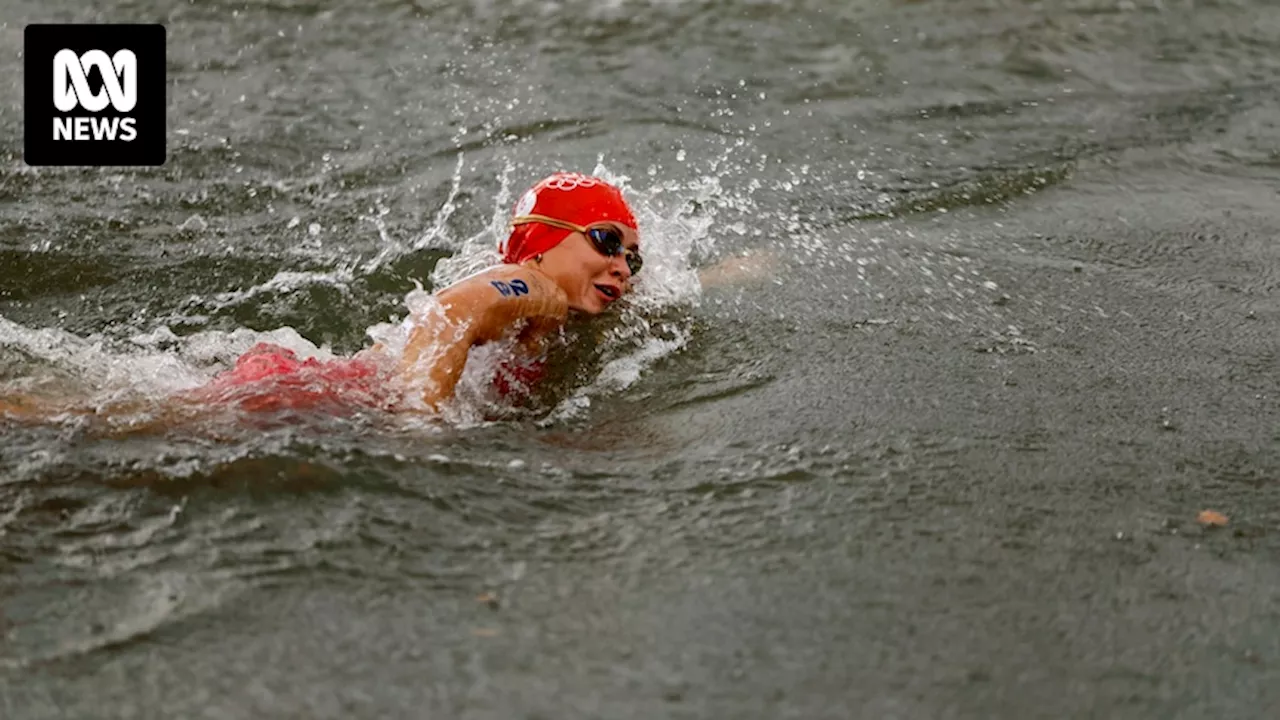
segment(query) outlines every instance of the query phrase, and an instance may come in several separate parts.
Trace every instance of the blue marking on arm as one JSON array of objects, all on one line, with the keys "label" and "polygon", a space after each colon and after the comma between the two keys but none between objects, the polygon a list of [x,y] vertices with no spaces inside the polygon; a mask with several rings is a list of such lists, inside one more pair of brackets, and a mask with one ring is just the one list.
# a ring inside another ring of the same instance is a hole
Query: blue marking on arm
[{"label": "blue marking on arm", "polygon": [[505,282],[493,280],[489,283],[498,290],[503,297],[507,297],[511,295],[512,291],[510,286]]},{"label": "blue marking on arm", "polygon": [[509,285],[513,293],[517,296],[527,294],[529,293],[529,289],[524,280],[518,279],[514,279],[510,281]]}]

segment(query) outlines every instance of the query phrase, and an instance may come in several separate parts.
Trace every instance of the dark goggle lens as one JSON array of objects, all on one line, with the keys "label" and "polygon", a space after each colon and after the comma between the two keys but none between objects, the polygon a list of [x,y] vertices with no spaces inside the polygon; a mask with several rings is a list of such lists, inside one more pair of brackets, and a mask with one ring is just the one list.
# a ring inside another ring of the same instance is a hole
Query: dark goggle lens
[{"label": "dark goggle lens", "polygon": [[613,229],[605,228],[590,228],[587,233],[594,246],[601,254],[611,257],[624,253],[627,266],[632,276],[638,274],[644,262],[639,254],[624,247],[622,234]]}]

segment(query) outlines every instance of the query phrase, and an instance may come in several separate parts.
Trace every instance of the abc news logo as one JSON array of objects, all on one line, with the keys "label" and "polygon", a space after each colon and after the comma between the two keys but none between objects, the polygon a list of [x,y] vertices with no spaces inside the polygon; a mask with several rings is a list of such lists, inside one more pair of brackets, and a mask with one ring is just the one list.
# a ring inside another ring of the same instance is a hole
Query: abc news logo
[{"label": "abc news logo", "polygon": [[27,25],[25,33],[25,161],[30,165],[122,166],[161,165],[165,160],[166,123],[165,30],[162,25]]}]

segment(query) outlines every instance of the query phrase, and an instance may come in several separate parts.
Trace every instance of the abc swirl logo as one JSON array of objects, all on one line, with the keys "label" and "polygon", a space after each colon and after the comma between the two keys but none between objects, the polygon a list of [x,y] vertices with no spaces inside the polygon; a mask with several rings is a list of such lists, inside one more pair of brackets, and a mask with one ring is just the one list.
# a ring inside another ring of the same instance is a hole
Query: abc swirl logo
[{"label": "abc swirl logo", "polygon": [[[110,58],[104,51],[92,50],[80,55],[69,49],[63,49],[54,55],[53,86],[54,106],[63,113],[73,112],[77,107],[94,114],[110,106],[120,113],[129,113],[137,105],[137,60],[134,52],[122,49]],[[81,117],[54,117],[54,140],[112,140],[119,139],[128,143],[136,138],[135,119],[131,117]],[[96,93],[91,91],[88,75],[89,68],[97,69],[102,77],[102,88]]]}]

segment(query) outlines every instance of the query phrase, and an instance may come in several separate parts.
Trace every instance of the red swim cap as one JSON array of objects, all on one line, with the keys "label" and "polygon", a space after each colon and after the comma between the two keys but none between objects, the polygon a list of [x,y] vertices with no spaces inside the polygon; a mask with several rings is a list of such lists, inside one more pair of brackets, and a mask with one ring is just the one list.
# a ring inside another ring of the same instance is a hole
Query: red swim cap
[{"label": "red swim cap", "polygon": [[[602,179],[577,173],[559,172],[538,182],[521,197],[515,208],[515,216],[539,215],[581,226],[585,226],[602,221],[610,221],[635,229],[638,224],[618,188]],[[505,263],[519,263],[554,247],[572,231],[538,222],[516,225],[507,239],[498,246]]]}]

